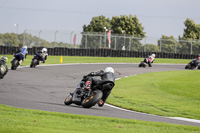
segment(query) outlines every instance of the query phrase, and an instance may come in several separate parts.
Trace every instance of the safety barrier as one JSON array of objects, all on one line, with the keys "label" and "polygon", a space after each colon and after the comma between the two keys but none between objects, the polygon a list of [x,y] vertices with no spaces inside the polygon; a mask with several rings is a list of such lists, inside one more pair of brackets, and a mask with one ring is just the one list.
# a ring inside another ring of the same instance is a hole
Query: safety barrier
[{"label": "safety barrier", "polygon": [[[146,57],[151,54],[154,53],[155,53],[157,58],[163,58],[182,59],[191,59],[199,57],[197,56],[199,55],[189,54],[170,53],[154,52],[146,52],[130,51],[122,50],[104,49],[84,49],[68,48],[57,47],[53,48],[47,48],[48,50],[48,54],[50,55],[61,56],[86,56],[105,57],[142,57],[140,58]],[[13,54],[20,49],[19,48],[19,47],[1,46],[0,47],[0,55]],[[33,48],[28,48],[28,55],[33,55],[38,51],[42,49],[42,47],[31,47]]]}]

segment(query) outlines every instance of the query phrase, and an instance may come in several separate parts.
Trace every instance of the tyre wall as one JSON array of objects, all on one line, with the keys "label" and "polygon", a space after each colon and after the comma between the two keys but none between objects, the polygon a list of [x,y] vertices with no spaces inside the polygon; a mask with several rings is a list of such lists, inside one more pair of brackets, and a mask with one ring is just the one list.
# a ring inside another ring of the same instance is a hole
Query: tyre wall
[{"label": "tyre wall", "polygon": [[[146,57],[151,54],[154,53],[156,54],[156,58],[162,58],[181,59],[191,59],[199,57],[197,56],[199,55],[190,54],[172,53],[154,52],[145,52],[131,51],[121,50],[103,49],[87,49],[69,48],[56,47],[54,48],[47,48],[48,50],[48,54],[50,55],[61,56],[85,56],[104,57],[139,57],[143,58]],[[18,47],[0,46],[0,55],[13,54],[20,49]],[[33,55],[38,51],[42,49],[42,47],[31,47],[33,48],[28,48],[28,55]]]}]

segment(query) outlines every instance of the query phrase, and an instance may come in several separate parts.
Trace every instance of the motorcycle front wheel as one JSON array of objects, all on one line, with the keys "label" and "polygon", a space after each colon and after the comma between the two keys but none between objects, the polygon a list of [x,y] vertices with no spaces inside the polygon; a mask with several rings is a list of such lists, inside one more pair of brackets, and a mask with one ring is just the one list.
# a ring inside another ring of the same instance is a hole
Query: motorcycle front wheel
[{"label": "motorcycle front wheel", "polygon": [[82,107],[87,108],[91,108],[93,106],[102,98],[103,94],[101,90],[96,90],[92,92],[90,96],[85,98],[82,102]]},{"label": "motorcycle front wheel", "polygon": [[11,69],[12,70],[16,70],[18,66],[19,62],[18,64],[18,60],[15,59],[13,60],[11,66],[12,64]]},{"label": "motorcycle front wheel", "polygon": [[35,67],[37,64],[38,60],[37,59],[33,59],[35,60],[32,60],[30,67],[32,68],[36,68]]},{"label": "motorcycle front wheel", "polygon": [[65,99],[64,104],[67,105],[73,104],[72,103],[72,95],[70,95]]}]

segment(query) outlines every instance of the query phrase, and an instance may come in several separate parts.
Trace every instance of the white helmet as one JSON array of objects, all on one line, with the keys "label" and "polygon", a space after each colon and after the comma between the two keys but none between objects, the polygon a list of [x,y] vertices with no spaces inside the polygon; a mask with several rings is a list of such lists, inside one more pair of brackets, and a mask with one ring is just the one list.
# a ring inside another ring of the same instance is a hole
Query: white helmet
[{"label": "white helmet", "polygon": [[6,56],[4,56],[0,59],[3,60],[4,62],[8,61],[8,58]]},{"label": "white helmet", "polygon": [[47,53],[47,49],[45,48],[43,48],[42,51],[42,53]]},{"label": "white helmet", "polygon": [[109,72],[114,73],[114,69],[111,67],[106,67],[104,71],[105,72]]},{"label": "white helmet", "polygon": [[153,54],[152,55],[155,59],[155,54]]}]

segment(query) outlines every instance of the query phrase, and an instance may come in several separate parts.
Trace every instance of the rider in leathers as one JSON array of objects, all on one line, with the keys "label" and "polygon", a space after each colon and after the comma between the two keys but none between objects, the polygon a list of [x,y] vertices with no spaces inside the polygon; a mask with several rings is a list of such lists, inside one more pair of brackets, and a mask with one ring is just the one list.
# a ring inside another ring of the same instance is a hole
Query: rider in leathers
[{"label": "rider in leathers", "polygon": [[144,60],[144,62],[147,62],[149,67],[152,67],[152,64],[155,59],[155,54],[150,55],[147,59],[146,57]]},{"label": "rider in leathers", "polygon": [[192,60],[192,61],[189,63],[194,62],[195,67],[199,66],[200,62],[200,54],[199,57]]},{"label": "rider in leathers", "polygon": [[[97,72],[92,72],[83,78],[87,78],[85,79],[86,81],[86,85],[85,89],[88,90],[90,89],[100,81],[103,80],[108,80],[114,82],[115,82],[115,80],[114,69],[112,67],[109,67],[105,68],[105,70],[101,70]],[[106,101],[106,100],[110,94],[112,89],[111,87],[111,89],[103,91],[103,95],[102,99],[98,102],[99,107],[102,107]],[[96,79],[92,77],[95,76],[100,76],[101,79]]]},{"label": "rider in leathers", "polygon": [[47,49],[46,48],[42,48],[44,49],[40,50],[36,53],[33,59],[35,58],[35,56],[39,56],[39,61],[42,61],[44,64],[46,59],[47,61],[48,52],[47,54]]},{"label": "rider in leathers", "polygon": [[[27,52],[27,46],[25,45],[23,45],[23,47],[15,53],[14,57],[18,57],[17,56],[20,58],[19,62],[20,66],[21,64],[24,60],[26,58]],[[13,59],[14,59],[14,58],[13,57]],[[12,61],[11,60],[11,62],[12,62]]]}]

